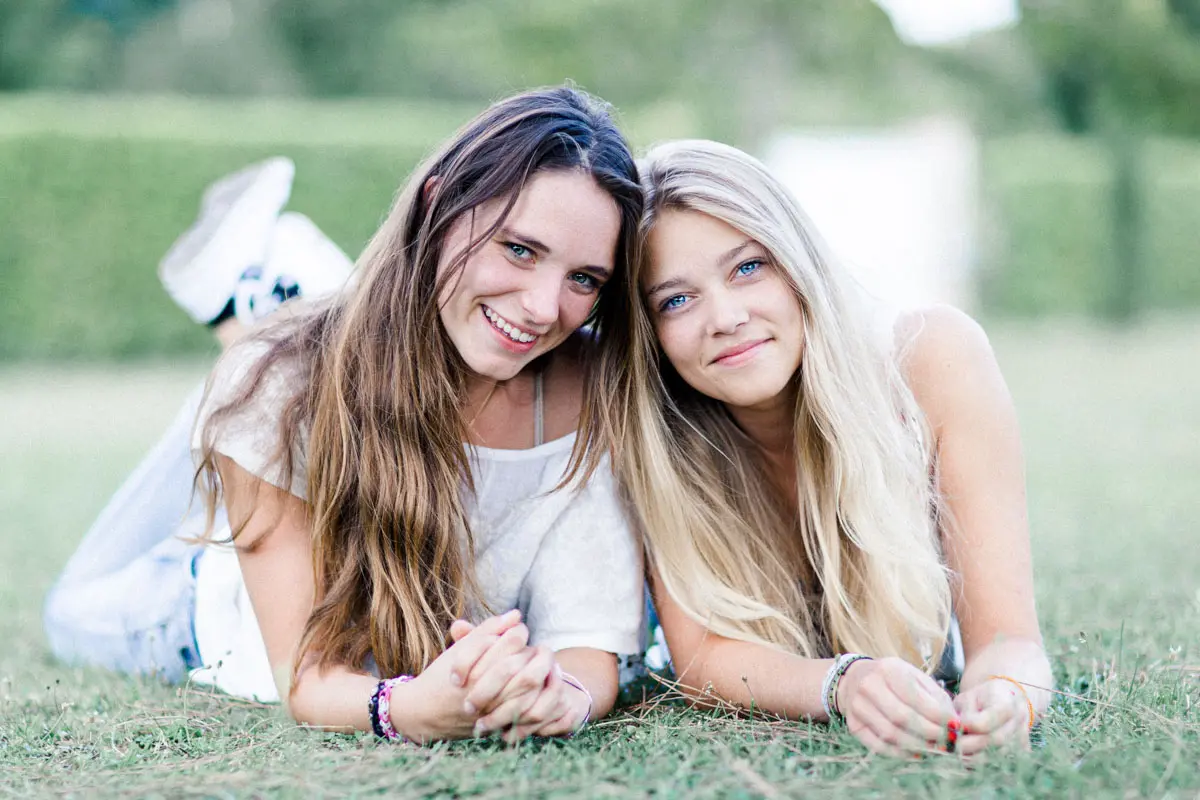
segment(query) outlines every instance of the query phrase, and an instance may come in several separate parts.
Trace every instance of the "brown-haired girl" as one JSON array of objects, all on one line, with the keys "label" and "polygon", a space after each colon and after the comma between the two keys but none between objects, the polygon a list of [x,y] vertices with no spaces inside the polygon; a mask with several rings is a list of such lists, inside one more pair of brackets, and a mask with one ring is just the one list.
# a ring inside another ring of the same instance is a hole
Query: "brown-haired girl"
[{"label": "brown-haired girl", "polygon": [[[192,438],[211,531],[227,520],[237,551],[186,548],[161,524],[124,537],[106,511],[47,600],[46,624],[54,650],[64,658],[179,678],[189,669],[229,691],[268,699],[277,692],[296,721],[329,729],[357,729],[424,742],[503,730],[508,738],[565,734],[612,707],[618,687],[617,654],[638,651],[643,603],[640,551],[620,513],[607,466],[583,482],[574,469],[592,443],[591,338],[623,326],[621,299],[605,287],[625,269],[642,208],[634,161],[604,106],[578,90],[561,88],[523,94],[498,103],[467,125],[415,174],[358,262],[356,281],[324,301],[286,309],[228,349],[209,381]],[[229,243],[259,235],[282,204],[264,176],[269,164],[241,183],[205,197],[217,224],[199,223],[164,263],[164,282],[198,318],[245,317],[255,293],[191,291],[208,283],[191,273],[223,262]],[[168,597],[148,597],[138,578],[173,576]],[[148,495],[135,485],[122,490],[124,509]],[[287,297],[288,289],[260,274],[269,295]],[[150,485],[170,470],[140,469]],[[148,614],[138,595],[160,609]]]}]

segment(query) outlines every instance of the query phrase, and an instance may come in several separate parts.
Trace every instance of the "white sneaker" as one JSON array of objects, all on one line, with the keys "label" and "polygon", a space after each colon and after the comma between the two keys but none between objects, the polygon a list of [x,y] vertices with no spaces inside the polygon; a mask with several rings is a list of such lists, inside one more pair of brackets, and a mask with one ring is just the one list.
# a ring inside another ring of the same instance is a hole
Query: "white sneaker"
[{"label": "white sneaker", "polygon": [[295,165],[289,158],[277,157],[248,167],[221,179],[206,189],[197,221],[177,240],[159,264],[158,275],[169,295],[197,322],[208,323],[217,317],[227,306],[243,273],[264,263],[279,214],[290,194]]},{"label": "white sneaker", "polygon": [[327,296],[341,290],[351,276],[353,263],[345,253],[321,231],[308,217],[296,212],[287,212],[280,216],[275,224],[264,266],[253,267],[243,273],[233,294],[235,314],[239,322],[248,326],[270,314],[286,301],[298,296],[312,300]]}]

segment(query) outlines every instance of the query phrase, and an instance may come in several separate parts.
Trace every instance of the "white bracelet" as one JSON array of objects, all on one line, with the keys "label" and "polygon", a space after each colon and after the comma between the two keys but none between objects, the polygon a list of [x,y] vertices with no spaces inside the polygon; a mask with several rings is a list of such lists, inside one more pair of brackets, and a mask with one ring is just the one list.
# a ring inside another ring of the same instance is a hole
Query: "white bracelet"
[{"label": "white bracelet", "polygon": [[821,695],[822,706],[830,722],[843,717],[838,706],[836,696],[837,689],[841,679],[852,664],[861,660],[871,660],[869,656],[853,653],[843,653],[836,657],[833,664],[827,672],[822,684]]}]

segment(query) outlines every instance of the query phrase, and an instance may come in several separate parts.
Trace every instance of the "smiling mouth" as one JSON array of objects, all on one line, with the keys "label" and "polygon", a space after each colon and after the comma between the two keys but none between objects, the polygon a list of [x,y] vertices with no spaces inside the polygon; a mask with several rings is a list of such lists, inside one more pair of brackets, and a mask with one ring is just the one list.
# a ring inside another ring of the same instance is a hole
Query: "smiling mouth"
[{"label": "smiling mouth", "polygon": [[502,317],[489,307],[485,305],[482,312],[494,329],[503,334],[517,344],[530,344],[536,341],[539,336],[520,329]]},{"label": "smiling mouth", "polygon": [[728,348],[712,361],[717,364],[735,363],[741,360],[743,356],[751,353],[756,350],[762,345],[770,341],[770,338],[763,338],[763,339],[751,341]]}]

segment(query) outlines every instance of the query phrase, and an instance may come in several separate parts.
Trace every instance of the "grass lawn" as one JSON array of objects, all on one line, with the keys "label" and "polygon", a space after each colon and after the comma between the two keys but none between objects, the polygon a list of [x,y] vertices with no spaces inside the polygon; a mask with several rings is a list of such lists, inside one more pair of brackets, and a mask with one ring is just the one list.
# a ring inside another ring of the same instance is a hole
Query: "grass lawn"
[{"label": "grass lawn", "polygon": [[968,767],[952,756],[900,761],[868,757],[854,741],[819,726],[743,721],[666,706],[636,709],[594,725],[572,742],[533,742],[512,750],[484,742],[415,749],[386,746],[368,737],[317,734],[296,729],[276,710],[191,690],[58,665],[48,657],[39,627],[41,597],[87,525],[205,369],[202,364],[135,366],[11,367],[0,369],[0,610],[0,795],[329,795],[737,797],[843,794],[954,797],[1035,796],[1200,798],[1200,492],[1200,326],[1195,318],[1160,321],[1125,334],[1074,323],[994,326],[991,333],[1020,408],[1028,454],[1030,499],[1040,618],[1064,695],[1043,726],[1045,745],[1029,754],[1001,755]]}]

